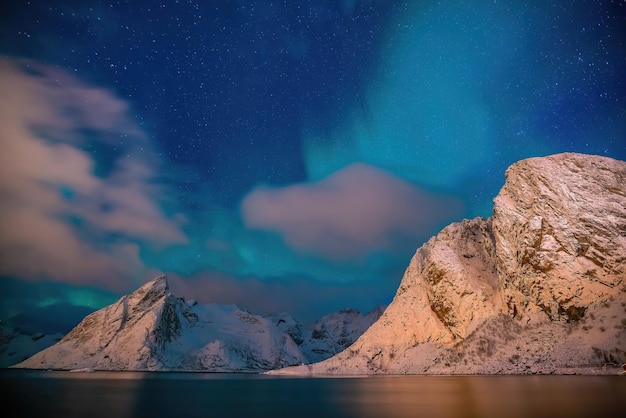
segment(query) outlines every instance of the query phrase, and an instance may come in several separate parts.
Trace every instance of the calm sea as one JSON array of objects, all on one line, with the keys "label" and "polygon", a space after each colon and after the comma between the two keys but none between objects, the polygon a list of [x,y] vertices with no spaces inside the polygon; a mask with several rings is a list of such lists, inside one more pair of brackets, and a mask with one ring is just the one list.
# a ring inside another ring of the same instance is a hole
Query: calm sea
[{"label": "calm sea", "polygon": [[113,418],[140,417],[400,417],[626,417],[626,377],[618,376],[381,376],[338,378],[299,378],[233,374],[106,372],[84,373],[5,370],[0,371],[2,409],[16,417],[109,417]]}]

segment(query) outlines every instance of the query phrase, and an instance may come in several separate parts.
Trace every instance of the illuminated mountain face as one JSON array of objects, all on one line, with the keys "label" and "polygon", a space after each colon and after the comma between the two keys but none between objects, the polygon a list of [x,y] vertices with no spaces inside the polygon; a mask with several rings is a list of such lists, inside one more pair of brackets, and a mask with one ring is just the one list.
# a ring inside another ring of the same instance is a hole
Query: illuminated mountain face
[{"label": "illuminated mountain face", "polygon": [[512,165],[506,172],[507,181],[494,201],[494,215],[451,224],[417,250],[407,269],[394,299],[380,318],[350,347],[336,356],[307,368],[288,369],[279,373],[337,373],[431,373],[435,374],[548,373],[616,373],[614,368],[605,369],[606,364],[616,367],[626,361],[626,329],[622,320],[626,303],[625,270],[626,244],[623,233],[626,223],[626,162],[604,157],[567,153],[546,157],[526,159]]}]

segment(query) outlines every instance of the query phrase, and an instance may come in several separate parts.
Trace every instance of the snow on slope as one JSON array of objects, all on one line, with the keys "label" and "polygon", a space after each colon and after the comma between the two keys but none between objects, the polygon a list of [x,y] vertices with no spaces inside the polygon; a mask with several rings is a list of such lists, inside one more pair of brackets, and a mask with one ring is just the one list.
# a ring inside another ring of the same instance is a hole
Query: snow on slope
[{"label": "snow on slope", "polygon": [[358,310],[352,309],[346,309],[323,317],[307,327],[303,336],[304,341],[301,345],[301,350],[310,363],[321,361],[334,355],[342,351],[348,347],[374,323],[379,318],[383,311],[383,307],[379,307],[366,315],[362,315]]},{"label": "snow on slope", "polygon": [[383,311],[384,307],[379,307],[365,315],[354,309],[345,309],[325,316],[310,324],[300,324],[287,313],[274,314],[270,317],[280,330],[289,335],[299,347],[308,364],[324,360],[342,351],[353,343],[379,318]]},{"label": "snow on slope", "polygon": [[14,328],[0,324],[0,368],[5,368],[20,362],[28,358],[38,352],[54,344],[63,338],[62,334],[56,334],[48,335],[40,333],[35,333],[31,335],[23,333],[18,328]]},{"label": "snow on slope", "polygon": [[355,310],[345,310],[327,316],[309,325],[302,325],[285,313],[264,317],[252,314],[233,305],[208,304],[202,305],[170,295],[165,275],[142,286],[132,294],[120,298],[116,303],[89,315],[59,342],[15,366],[23,368],[122,370],[173,370],[227,372],[254,372],[319,361],[328,358],[353,343],[382,313],[381,307],[366,316]]},{"label": "snow on slope", "polygon": [[14,367],[27,368],[120,370],[184,370],[221,372],[266,370],[306,362],[297,346],[290,337],[282,332],[268,319],[248,313],[234,306],[193,304],[170,294],[165,275],[146,284],[130,295],[122,297],[114,304],[95,312],[87,317],[58,343],[38,353]]}]

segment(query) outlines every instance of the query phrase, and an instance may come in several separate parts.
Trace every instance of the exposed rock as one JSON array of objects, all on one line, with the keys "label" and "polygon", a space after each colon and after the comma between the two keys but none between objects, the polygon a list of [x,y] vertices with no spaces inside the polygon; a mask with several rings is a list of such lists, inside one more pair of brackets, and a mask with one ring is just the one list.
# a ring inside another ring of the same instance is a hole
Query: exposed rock
[{"label": "exposed rock", "polygon": [[516,317],[541,320],[544,314],[553,320],[577,321],[583,318],[590,304],[606,301],[623,282],[626,271],[626,163],[608,158],[569,153],[525,160],[511,166],[506,172],[507,182],[494,201],[493,227],[497,249],[496,253],[503,298],[509,313]]},{"label": "exposed rock", "polygon": [[319,364],[272,372],[282,374],[425,373],[553,373],[589,371],[626,362],[626,226],[626,163],[604,157],[567,153],[519,161],[507,170],[506,183],[494,201],[494,213],[490,219],[477,218],[450,225],[417,250],[407,269],[394,299],[377,322],[345,351]]},{"label": "exposed rock", "polygon": [[409,348],[425,342],[450,343],[462,338],[485,318],[493,315],[501,309],[497,289],[498,284],[493,257],[494,245],[490,230],[490,221],[480,218],[450,225],[419,249],[411,261],[393,301],[380,318],[349,350],[382,358],[395,356]]}]

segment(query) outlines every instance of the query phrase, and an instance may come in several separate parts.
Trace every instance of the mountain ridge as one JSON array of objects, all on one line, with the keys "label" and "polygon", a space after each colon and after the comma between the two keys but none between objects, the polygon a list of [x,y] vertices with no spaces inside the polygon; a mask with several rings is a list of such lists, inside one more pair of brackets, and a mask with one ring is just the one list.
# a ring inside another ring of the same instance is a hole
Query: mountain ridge
[{"label": "mountain ridge", "polygon": [[[310,326],[299,324],[288,314],[284,313],[266,317],[254,315],[233,305],[208,304],[204,305],[171,294],[166,276],[162,275],[146,283],[131,294],[122,296],[114,303],[90,314],[58,342],[11,367],[20,368],[71,370],[110,370],[255,372],[297,364],[305,364],[329,357],[352,343],[377,317],[375,311],[365,316],[354,310],[345,310],[322,318]],[[341,342],[329,337],[326,341],[315,340],[320,351],[314,353],[310,336],[317,325],[347,331],[348,340]],[[303,337],[296,343],[280,322],[292,324]]]}]

